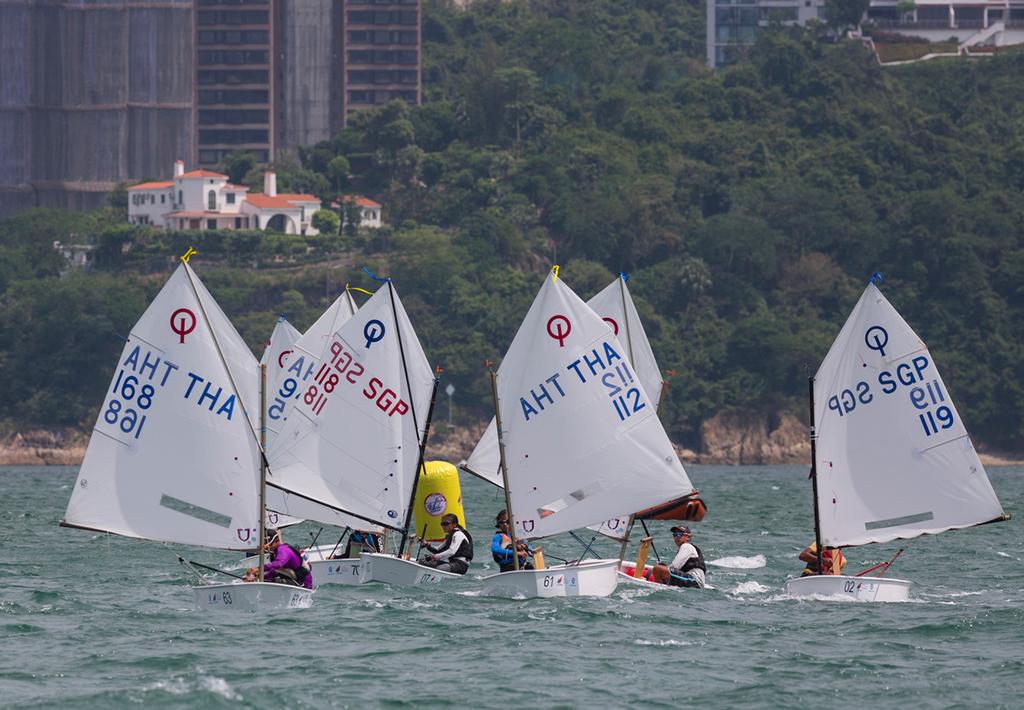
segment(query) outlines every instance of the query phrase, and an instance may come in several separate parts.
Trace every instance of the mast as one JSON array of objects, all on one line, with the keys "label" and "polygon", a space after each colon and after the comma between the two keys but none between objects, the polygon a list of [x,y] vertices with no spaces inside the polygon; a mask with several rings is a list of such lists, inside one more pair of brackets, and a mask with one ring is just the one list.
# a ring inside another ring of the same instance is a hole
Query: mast
[{"label": "mast", "polygon": [[[266,519],[266,457],[261,455],[260,470],[259,501],[259,550],[258,581],[264,581]],[[265,449],[266,441],[266,363],[260,363],[260,444],[261,450]]]},{"label": "mast", "polygon": [[514,568],[516,572],[520,569],[515,525],[511,503],[503,437],[499,403],[497,389],[496,374],[493,369],[489,369],[493,397],[495,408],[496,429],[499,447],[499,458],[502,477],[513,556]]},{"label": "mast", "polygon": [[435,404],[439,378],[435,377],[432,390],[430,403],[425,424],[424,434],[420,444],[415,476],[412,487],[403,530],[403,534],[399,550],[400,556],[404,550],[410,524],[412,523],[413,512],[420,474],[424,464],[425,450]]},{"label": "mast", "polygon": [[814,509],[815,543],[817,554],[817,565],[818,575],[822,574],[823,556],[820,525],[817,472],[816,447],[816,428],[814,398],[814,376],[809,378],[810,438],[812,463],[811,464],[812,493]]}]

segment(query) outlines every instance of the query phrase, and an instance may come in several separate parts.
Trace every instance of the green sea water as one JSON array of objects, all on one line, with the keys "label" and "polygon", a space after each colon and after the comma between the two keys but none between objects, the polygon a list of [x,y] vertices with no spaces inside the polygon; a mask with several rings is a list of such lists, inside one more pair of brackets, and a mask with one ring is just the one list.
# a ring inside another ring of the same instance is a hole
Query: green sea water
[{"label": "green sea water", "polygon": [[[708,516],[694,527],[694,539],[710,562],[710,590],[652,590],[624,585],[606,599],[503,600],[479,597],[480,577],[495,570],[487,550],[494,513],[504,505],[497,490],[463,475],[463,492],[470,530],[476,538],[476,558],[466,578],[435,588],[321,587],[311,609],[264,614],[195,611],[187,573],[175,561],[178,553],[209,564],[236,565],[239,556],[59,528],[76,468],[0,468],[0,514],[3,520],[0,601],[0,705],[16,707],[105,708],[138,705],[149,707],[585,707],[589,708],[710,706],[715,707],[1019,707],[1024,697],[1024,540],[1019,513],[1024,502],[1024,467],[989,468],[992,484],[1013,521],[912,540],[890,574],[913,582],[911,602],[890,604],[790,600],[784,593],[784,580],[802,569],[796,554],[813,538],[810,487],[804,467],[689,467],[690,476],[709,504]],[[849,573],[890,558],[898,544],[848,549]],[[549,555],[576,557],[581,549],[570,537],[544,541]],[[665,523],[651,525],[662,557],[673,547]],[[302,546],[318,526],[306,524],[286,531],[287,540]],[[594,544],[601,556],[615,556],[617,545],[601,539]]]}]

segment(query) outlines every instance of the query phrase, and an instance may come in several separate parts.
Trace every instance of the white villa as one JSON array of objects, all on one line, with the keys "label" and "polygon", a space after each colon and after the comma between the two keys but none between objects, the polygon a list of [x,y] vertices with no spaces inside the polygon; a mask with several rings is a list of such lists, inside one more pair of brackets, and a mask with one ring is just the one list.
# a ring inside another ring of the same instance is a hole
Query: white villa
[{"label": "white villa", "polygon": [[275,172],[267,171],[264,176],[264,190],[262,194],[248,194],[249,187],[230,184],[226,175],[206,170],[184,171],[184,163],[180,160],[175,163],[173,180],[143,183],[128,188],[129,200],[129,222],[136,224],[150,224],[169,230],[199,229],[203,230],[226,229],[269,229],[289,234],[315,235],[319,232],[311,225],[312,215],[321,208],[320,198],[306,194],[277,194]]},{"label": "white villa", "polygon": [[[382,217],[382,205],[361,195],[347,195],[341,198],[343,204],[354,204],[359,207],[360,222],[356,227],[379,228],[383,226]],[[331,203],[331,207],[340,212],[343,227],[347,222],[347,217],[345,211],[339,203]]]}]

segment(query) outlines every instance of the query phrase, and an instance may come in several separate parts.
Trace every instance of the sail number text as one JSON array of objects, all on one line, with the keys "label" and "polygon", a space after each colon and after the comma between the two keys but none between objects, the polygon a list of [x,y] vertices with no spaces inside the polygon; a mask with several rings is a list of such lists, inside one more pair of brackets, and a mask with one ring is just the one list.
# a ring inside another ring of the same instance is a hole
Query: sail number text
[{"label": "sail number text", "polygon": [[[936,375],[926,374],[931,364],[928,356],[918,355],[908,362],[900,363],[892,371],[881,370],[875,379],[883,397],[901,391],[906,393],[910,403],[918,412],[918,419],[927,437],[950,428],[955,424],[955,416],[952,407],[947,404],[941,382]],[[841,417],[848,416],[859,408],[864,408],[872,403],[876,396],[869,381],[861,380],[852,388],[847,388],[828,398],[827,408]]]}]

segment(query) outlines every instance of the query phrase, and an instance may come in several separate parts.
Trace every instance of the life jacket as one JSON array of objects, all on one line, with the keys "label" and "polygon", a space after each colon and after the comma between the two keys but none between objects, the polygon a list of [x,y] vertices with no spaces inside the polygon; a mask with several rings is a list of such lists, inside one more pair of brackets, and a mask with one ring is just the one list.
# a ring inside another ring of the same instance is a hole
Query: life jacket
[{"label": "life jacket", "polygon": [[299,568],[292,570],[295,574],[297,582],[301,585],[305,582],[306,577],[311,573],[311,568],[309,564],[305,559],[301,550],[288,543],[282,543],[287,547],[295,554],[300,563]]},{"label": "life jacket", "polygon": [[697,553],[697,557],[692,557],[684,563],[680,571],[683,575],[694,569],[701,569],[706,575],[707,571],[707,567],[702,552],[698,546],[694,545],[693,546]]},{"label": "life jacket", "polygon": [[[511,538],[506,534],[502,533],[498,533],[501,537],[501,547],[506,549],[510,549],[511,545]],[[495,562],[499,564],[507,564],[508,562],[502,558],[492,551],[492,557]]]},{"label": "life jacket", "polygon": [[455,553],[454,557],[460,557],[464,559],[468,562],[472,561],[474,553],[474,545],[472,537],[468,531],[461,526],[456,526],[456,529],[462,532],[466,537],[466,539]]},{"label": "life jacket", "polygon": [[838,567],[838,574],[842,574],[842,569],[846,562],[841,550],[837,548],[831,548],[827,547],[823,549],[821,559],[825,572],[819,572],[816,559],[808,564],[803,573],[804,576],[821,574],[832,575],[834,567]]}]

